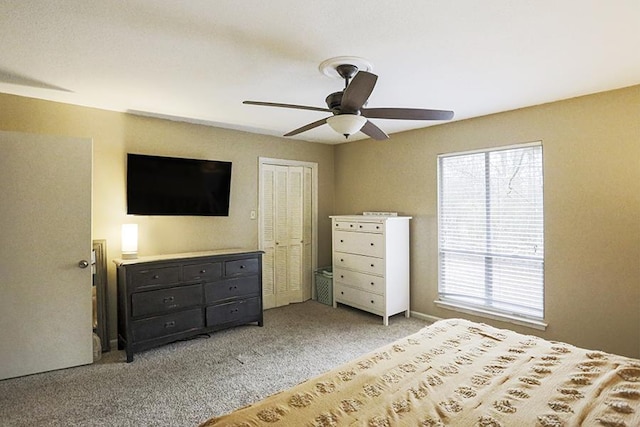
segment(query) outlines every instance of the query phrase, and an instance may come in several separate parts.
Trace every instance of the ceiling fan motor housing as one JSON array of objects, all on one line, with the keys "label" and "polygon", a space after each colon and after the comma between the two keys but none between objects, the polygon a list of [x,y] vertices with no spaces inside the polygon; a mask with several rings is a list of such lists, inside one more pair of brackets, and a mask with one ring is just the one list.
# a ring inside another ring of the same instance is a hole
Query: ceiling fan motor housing
[{"label": "ceiling fan motor housing", "polygon": [[336,92],[332,93],[326,97],[325,101],[329,109],[331,109],[334,115],[340,114],[341,110],[340,108],[342,100],[343,92],[344,91],[338,91],[340,92]]}]

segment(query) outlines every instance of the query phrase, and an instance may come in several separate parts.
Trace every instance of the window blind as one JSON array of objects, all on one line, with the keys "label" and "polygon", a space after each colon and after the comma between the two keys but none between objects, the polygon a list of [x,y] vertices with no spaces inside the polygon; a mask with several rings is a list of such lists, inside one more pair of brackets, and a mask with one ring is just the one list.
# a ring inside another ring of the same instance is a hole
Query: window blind
[{"label": "window blind", "polygon": [[544,318],[544,249],[542,145],[538,143],[514,148],[438,156],[439,189],[439,297],[441,301],[472,308],[476,307],[486,311],[539,320]]}]

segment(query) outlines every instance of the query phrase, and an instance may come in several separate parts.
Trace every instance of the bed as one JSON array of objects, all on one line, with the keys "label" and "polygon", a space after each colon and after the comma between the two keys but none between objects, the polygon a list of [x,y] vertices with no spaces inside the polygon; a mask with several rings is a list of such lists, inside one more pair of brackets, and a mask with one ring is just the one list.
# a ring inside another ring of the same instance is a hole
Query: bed
[{"label": "bed", "polygon": [[575,347],[566,343],[554,342],[460,319],[449,319],[436,322],[420,331],[280,393],[226,415],[209,419],[201,427],[226,426],[242,427],[255,426],[496,426],[589,426],[640,427],[640,360]]}]

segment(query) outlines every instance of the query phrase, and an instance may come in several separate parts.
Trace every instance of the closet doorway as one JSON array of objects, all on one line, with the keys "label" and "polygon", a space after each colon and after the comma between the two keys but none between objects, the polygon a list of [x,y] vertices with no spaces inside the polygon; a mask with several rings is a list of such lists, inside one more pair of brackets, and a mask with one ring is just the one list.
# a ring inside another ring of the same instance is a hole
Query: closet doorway
[{"label": "closet doorway", "polygon": [[272,308],[311,299],[312,291],[312,274],[317,262],[317,163],[265,158],[259,158],[259,247],[264,251],[263,260],[263,303],[264,309]]}]

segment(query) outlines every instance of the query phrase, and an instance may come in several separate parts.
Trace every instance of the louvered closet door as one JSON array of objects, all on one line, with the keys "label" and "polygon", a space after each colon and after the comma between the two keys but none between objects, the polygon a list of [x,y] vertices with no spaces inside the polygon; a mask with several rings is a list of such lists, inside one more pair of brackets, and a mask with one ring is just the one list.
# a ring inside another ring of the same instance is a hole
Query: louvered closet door
[{"label": "louvered closet door", "polygon": [[277,226],[276,253],[276,283],[277,289],[276,302],[277,306],[286,305],[292,302],[302,302],[302,296],[303,240],[303,167],[282,167],[278,166],[276,174],[276,182],[277,194],[276,198],[278,219]]},{"label": "louvered closet door", "polygon": [[303,301],[311,298],[311,193],[311,172],[308,168],[296,166],[263,165],[262,174],[262,205],[261,210],[262,232],[262,248],[265,252],[263,259],[263,301],[265,309]]},{"label": "louvered closet door", "polygon": [[312,205],[312,172],[311,168],[305,167],[303,171],[303,185],[304,189],[302,198],[303,200],[303,238],[302,247],[303,253],[302,280],[302,296],[304,301],[308,300],[312,298],[311,292],[312,286],[312,267],[313,262],[312,257],[313,225]]},{"label": "louvered closet door", "polygon": [[271,165],[263,165],[260,182],[261,186],[261,214],[260,216],[261,224],[263,259],[263,305],[265,309],[276,307],[275,296],[275,286],[274,268],[275,248],[275,166]]}]

